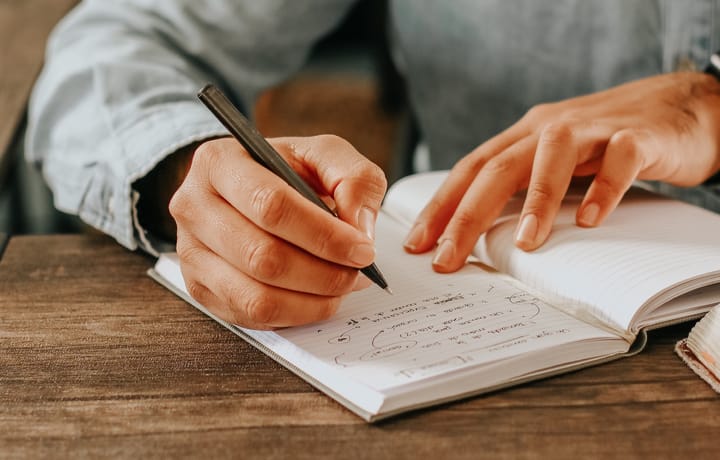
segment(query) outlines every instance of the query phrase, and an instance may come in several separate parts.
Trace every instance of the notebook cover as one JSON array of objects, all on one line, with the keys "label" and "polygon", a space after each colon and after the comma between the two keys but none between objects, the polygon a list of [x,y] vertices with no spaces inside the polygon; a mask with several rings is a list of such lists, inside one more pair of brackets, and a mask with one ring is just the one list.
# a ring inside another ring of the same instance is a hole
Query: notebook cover
[{"label": "notebook cover", "polygon": [[711,388],[716,392],[720,394],[720,378],[712,373],[697,357],[689,348],[687,345],[687,339],[682,339],[676,344],[675,349],[676,352],[687,365],[694,372],[703,380],[710,385]]}]

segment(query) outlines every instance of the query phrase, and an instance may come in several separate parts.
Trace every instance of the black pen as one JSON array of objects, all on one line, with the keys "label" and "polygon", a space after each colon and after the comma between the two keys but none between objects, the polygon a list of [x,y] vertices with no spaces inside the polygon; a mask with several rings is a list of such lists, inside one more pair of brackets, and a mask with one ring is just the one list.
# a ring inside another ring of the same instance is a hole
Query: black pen
[{"label": "black pen", "polygon": [[[220,90],[212,84],[208,84],[198,93],[198,97],[216,117],[243,146],[255,160],[281,178],[302,195],[329,213],[337,217],[336,213],[332,210],[317,196],[313,190],[289,165],[281,156],[250,123]],[[377,266],[373,263],[361,270],[370,280],[389,293],[393,293]]]}]

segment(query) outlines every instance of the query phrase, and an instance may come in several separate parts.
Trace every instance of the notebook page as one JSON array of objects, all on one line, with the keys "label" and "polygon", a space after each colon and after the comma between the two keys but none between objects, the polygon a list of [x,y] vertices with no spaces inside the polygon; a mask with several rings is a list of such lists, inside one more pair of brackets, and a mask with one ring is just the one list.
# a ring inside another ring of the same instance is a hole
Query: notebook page
[{"label": "notebook page", "polygon": [[536,289],[562,298],[566,307],[589,306],[596,309],[599,316],[607,318],[622,329],[636,331],[633,325],[639,309],[645,305],[656,307],[670,299],[661,293],[675,286],[679,295],[700,286],[692,280],[704,279],[704,283],[720,282],[720,245],[717,240],[720,233],[720,216],[684,203],[658,197],[641,190],[633,190],[600,227],[588,229],[578,228],[574,222],[576,209],[582,197],[575,195],[568,198],[555,223],[551,237],[539,250],[527,254],[513,246],[512,236],[516,221],[508,221],[496,226],[487,234],[485,250],[492,264],[500,270],[510,274]]},{"label": "notebook page", "polygon": [[[634,188],[599,228],[583,229],[575,226],[575,213],[582,198],[582,191],[570,192],[566,198],[554,225],[550,238],[541,248],[528,254],[514,247],[513,236],[522,202],[522,197],[511,200],[494,227],[478,241],[474,253],[480,260],[516,278],[551,299],[553,304],[581,316],[584,310],[621,330],[636,332],[634,317],[641,307],[652,300],[659,304],[669,299],[656,295],[672,287],[678,287],[676,294],[704,284],[720,282],[720,246],[717,242],[720,229],[720,216],[687,204],[663,198]],[[385,208],[408,227],[448,174],[440,171],[405,178],[394,185],[386,197]]]},{"label": "notebook page", "polygon": [[[502,275],[486,272],[474,266],[467,266],[459,273],[448,275],[434,273],[431,268],[431,255],[418,256],[405,253],[402,246],[405,229],[381,213],[377,227],[377,264],[384,272],[395,294],[391,296],[375,286],[349,296],[331,320],[274,332],[294,346],[351,378],[380,391],[473,366],[481,366],[529,352],[585,340],[618,340],[617,336],[580,321],[542,302]],[[535,369],[524,369],[523,373],[531,372]]]}]

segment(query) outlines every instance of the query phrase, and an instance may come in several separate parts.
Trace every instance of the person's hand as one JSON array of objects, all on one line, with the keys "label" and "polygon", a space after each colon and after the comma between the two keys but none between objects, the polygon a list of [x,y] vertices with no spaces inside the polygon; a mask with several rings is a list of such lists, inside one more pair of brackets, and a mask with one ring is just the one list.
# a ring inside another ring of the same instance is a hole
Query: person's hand
[{"label": "person's hand", "polygon": [[264,329],[303,324],[325,319],[334,313],[343,296],[370,283],[357,269],[372,264],[375,255],[373,237],[376,216],[386,189],[386,181],[381,169],[358,153],[349,143],[335,136],[319,136],[310,138],[288,138],[269,140],[289,163],[322,197],[334,205],[340,219],[334,217],[305,198],[279,178],[252,159],[235,139],[225,138],[205,142],[196,150],[188,174],[170,202],[170,211],[177,224],[177,250],[184,279],[190,295],[224,320],[246,327]]},{"label": "person's hand", "polygon": [[720,146],[720,85],[712,76],[688,72],[662,75],[625,84],[606,91],[532,108],[522,119],[500,134],[484,143],[456,164],[444,183],[418,218],[405,243],[406,250],[416,253],[428,251],[438,244],[432,267],[438,272],[451,272],[461,267],[481,234],[489,229],[509,199],[518,191],[528,189],[515,235],[516,246],[524,250],[535,250],[548,238],[559,207],[573,177],[595,175],[575,215],[578,226],[590,227],[599,225],[616,206],[634,180],[659,180],[683,187],[700,184],[718,170]]}]

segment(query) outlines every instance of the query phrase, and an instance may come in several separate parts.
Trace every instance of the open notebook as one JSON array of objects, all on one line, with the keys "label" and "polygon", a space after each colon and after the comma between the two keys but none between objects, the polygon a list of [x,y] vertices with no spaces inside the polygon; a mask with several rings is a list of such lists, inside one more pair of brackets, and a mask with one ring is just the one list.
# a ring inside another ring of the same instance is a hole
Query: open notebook
[{"label": "open notebook", "polygon": [[[477,259],[455,274],[435,274],[431,268],[431,255],[407,255],[401,245],[411,222],[447,174],[443,172],[414,175],[399,181],[389,190],[377,224],[377,261],[396,295],[390,296],[375,286],[349,296],[332,320],[273,332],[255,331],[221,323],[368,421],[596,364],[637,352],[644,346],[646,329],[698,317],[720,300],[720,216],[643,190],[632,190],[602,227],[582,230],[574,225],[575,210],[582,195],[569,194],[548,242],[540,249],[529,254],[515,248],[512,237],[522,200],[510,203],[494,227],[478,241],[474,254]],[[163,254],[149,274],[205,313],[212,315],[187,295],[176,255]]]}]

